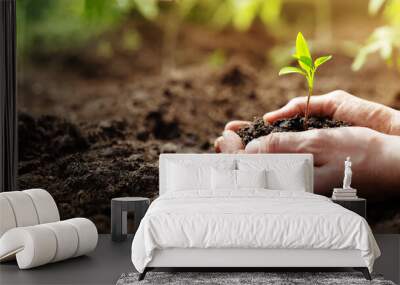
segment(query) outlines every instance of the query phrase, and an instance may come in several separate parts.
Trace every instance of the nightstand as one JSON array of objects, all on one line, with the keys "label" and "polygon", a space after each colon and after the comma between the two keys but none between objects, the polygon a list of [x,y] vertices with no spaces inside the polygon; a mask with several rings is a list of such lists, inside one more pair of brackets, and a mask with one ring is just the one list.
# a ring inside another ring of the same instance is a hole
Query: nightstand
[{"label": "nightstand", "polygon": [[366,219],[366,206],[367,208],[366,201],[367,203],[366,199],[361,198],[358,198],[350,200],[330,199],[335,203],[338,204],[345,208],[354,212]]},{"label": "nightstand", "polygon": [[136,232],[141,220],[144,216],[150,204],[150,199],[141,197],[121,197],[119,198],[113,198],[111,201],[111,236],[113,241],[123,241],[127,239],[128,230],[127,229],[127,216],[128,212],[134,212],[134,231]]}]

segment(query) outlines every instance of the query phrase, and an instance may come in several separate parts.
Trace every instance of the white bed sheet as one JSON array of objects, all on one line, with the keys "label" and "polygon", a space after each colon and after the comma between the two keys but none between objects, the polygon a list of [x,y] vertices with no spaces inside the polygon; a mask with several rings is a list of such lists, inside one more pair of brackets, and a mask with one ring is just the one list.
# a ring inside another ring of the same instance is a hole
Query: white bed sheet
[{"label": "white bed sheet", "polygon": [[248,248],[299,249],[358,249],[371,273],[374,261],[380,255],[380,251],[373,236],[369,226],[364,218],[332,202],[328,198],[308,192],[249,189],[229,193],[225,193],[218,197],[204,195],[200,196],[196,191],[187,191],[177,194],[173,192],[162,195],[153,202],[141,222],[132,244],[132,261],[136,269],[141,273],[152,259],[155,249],[178,248]]}]

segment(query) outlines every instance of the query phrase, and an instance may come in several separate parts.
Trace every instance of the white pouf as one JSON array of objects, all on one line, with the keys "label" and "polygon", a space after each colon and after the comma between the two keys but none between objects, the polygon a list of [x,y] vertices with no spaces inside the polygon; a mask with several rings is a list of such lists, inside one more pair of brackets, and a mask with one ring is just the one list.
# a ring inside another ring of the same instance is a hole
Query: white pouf
[{"label": "white pouf", "polygon": [[79,238],[78,233],[72,225],[64,221],[62,222],[58,222],[46,224],[42,226],[47,227],[52,230],[56,238],[57,244],[57,249],[56,254],[51,262],[55,262],[73,257],[77,251],[78,247]]},{"label": "white pouf", "polygon": [[4,234],[0,240],[0,258],[9,260],[16,256],[17,262],[20,269],[26,269],[42,265],[51,262],[57,250],[57,242],[53,233],[50,229],[39,225],[34,226],[15,228],[8,231]]},{"label": "white pouf", "polygon": [[26,269],[83,255],[88,253],[96,248],[98,240],[98,235],[96,227],[90,220],[83,218],[75,218],[63,221],[59,221],[60,217],[55,201],[49,193],[42,189],[29,189],[31,190],[7,192],[0,193],[0,262],[8,260],[16,259],[20,269]]},{"label": "white pouf", "polygon": [[82,255],[92,251],[96,248],[98,240],[98,234],[97,229],[94,224],[94,223],[87,219],[83,218],[72,218],[74,219],[65,220],[65,222],[71,224],[75,228],[78,233],[79,239],[78,247],[75,253],[74,257]]},{"label": "white pouf", "polygon": [[6,232],[11,229],[17,227],[16,222],[12,208],[9,201],[4,197],[0,195],[0,237]]},{"label": "white pouf", "polygon": [[13,211],[17,227],[22,227],[35,225],[39,223],[38,216],[34,205],[32,200],[29,195],[23,192],[19,191],[13,191],[11,192],[3,192],[0,194],[9,201]]},{"label": "white pouf", "polygon": [[60,220],[58,209],[54,200],[52,196],[46,191],[42,189],[30,189],[22,191],[22,192],[30,196],[34,204],[39,221],[38,223],[41,224],[55,222]]}]

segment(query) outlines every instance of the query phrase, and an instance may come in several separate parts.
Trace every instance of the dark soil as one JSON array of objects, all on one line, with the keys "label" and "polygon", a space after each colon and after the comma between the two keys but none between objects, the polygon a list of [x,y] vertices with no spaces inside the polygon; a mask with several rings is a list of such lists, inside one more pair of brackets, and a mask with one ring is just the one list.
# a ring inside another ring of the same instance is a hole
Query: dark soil
[{"label": "dark soil", "polygon": [[21,189],[36,187],[44,188],[49,191],[57,202],[62,219],[66,219],[80,216],[91,218],[96,224],[100,232],[109,232],[110,201],[112,197],[129,196],[143,196],[153,198],[158,194],[158,156],[161,151],[174,151],[174,146],[171,146],[166,150],[164,145],[145,144],[132,138],[125,121],[104,121],[95,125],[82,124],[78,126],[64,119],[52,116],[42,116],[35,120],[30,114],[20,113],[19,118],[19,153],[20,157],[18,182]]},{"label": "dark soil", "polygon": [[313,129],[332,128],[350,126],[350,124],[345,122],[327,118],[317,117],[310,117],[305,125],[303,116],[295,116],[295,117],[284,119],[278,120],[271,124],[264,122],[262,118],[257,119],[253,121],[250,125],[242,128],[238,130],[238,134],[242,139],[245,146],[252,140],[259,137],[269,135],[267,134],[278,132],[297,132],[309,130]]}]

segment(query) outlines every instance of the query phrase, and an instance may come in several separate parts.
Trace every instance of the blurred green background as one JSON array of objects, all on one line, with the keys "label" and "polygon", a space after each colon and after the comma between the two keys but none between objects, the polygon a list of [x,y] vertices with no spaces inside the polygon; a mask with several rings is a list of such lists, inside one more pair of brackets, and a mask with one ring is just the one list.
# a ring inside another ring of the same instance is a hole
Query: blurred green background
[{"label": "blurred green background", "polygon": [[[332,27],[335,23],[332,10],[334,6],[341,7],[332,1],[326,0],[317,1],[307,0],[186,0],[167,1],[145,0],[17,0],[18,42],[19,57],[25,57],[35,53],[52,52],[63,50],[79,49],[89,41],[131,19],[137,19],[157,23],[166,30],[166,36],[172,42],[179,26],[187,22],[208,26],[213,29],[219,30],[231,27],[239,31],[247,31],[256,22],[261,23],[263,27],[281,43],[287,42],[300,29],[313,30],[316,43],[325,46],[334,45],[339,46],[354,56],[353,70],[358,70],[365,64],[370,54],[377,53],[388,66],[400,69],[400,0],[370,0],[368,4],[369,15],[380,23],[363,42],[336,42],[332,35]],[[141,37],[137,30],[133,29],[121,35],[123,48],[134,51],[140,49]],[[275,64],[282,65],[289,59],[286,46],[282,45],[271,51]],[[96,47],[96,52],[104,56],[110,56],[113,51],[111,42],[101,40]],[[224,51],[219,49],[210,56],[210,63],[216,65],[224,62]],[[355,1],[354,10],[343,9],[341,13],[357,14],[361,7],[360,2]]]}]

